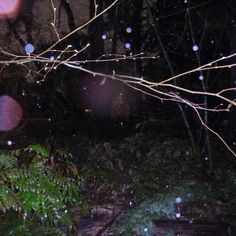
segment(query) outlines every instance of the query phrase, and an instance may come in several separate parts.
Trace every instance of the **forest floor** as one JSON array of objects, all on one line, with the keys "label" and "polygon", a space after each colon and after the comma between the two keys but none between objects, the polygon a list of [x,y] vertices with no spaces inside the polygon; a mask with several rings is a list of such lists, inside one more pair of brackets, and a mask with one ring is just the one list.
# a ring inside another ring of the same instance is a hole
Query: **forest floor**
[{"label": "forest floor", "polygon": [[[178,210],[181,211],[181,219],[173,220],[151,219],[155,226],[154,232],[148,233],[149,228],[144,228],[144,232],[142,233],[134,228],[133,229],[132,233],[126,232],[119,234],[116,233],[112,230],[113,226],[125,212],[130,210],[130,209],[125,198],[121,194],[120,199],[116,204],[109,204],[97,205],[92,207],[92,217],[78,218],[78,226],[79,230],[77,236],[114,236],[118,235],[137,236],[149,235],[162,236],[174,236],[178,235],[191,236],[236,236],[236,214],[230,211],[229,205],[219,202],[213,204],[204,202],[193,202],[185,203],[178,207]],[[210,208],[214,208],[217,215],[213,220],[212,218],[201,220],[193,220],[190,216],[194,213],[206,214]],[[228,217],[227,221],[223,220]]]}]

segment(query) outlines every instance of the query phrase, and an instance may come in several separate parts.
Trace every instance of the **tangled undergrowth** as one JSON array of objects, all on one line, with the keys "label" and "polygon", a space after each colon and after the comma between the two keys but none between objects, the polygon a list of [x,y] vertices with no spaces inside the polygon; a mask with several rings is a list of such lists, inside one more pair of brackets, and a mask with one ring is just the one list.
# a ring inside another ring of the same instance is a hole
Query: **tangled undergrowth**
[{"label": "tangled undergrowth", "polygon": [[67,232],[72,231],[73,221],[73,210],[75,207],[80,208],[82,215],[86,208],[86,202],[81,193],[81,187],[83,182],[82,178],[78,176],[76,166],[69,160],[69,156],[59,152],[51,152],[40,145],[31,145],[25,148],[14,150],[7,152],[1,152],[0,157],[0,186],[0,203],[1,219],[0,232],[4,232],[7,235],[44,235],[39,233],[42,232],[46,233],[45,235],[54,235],[65,234],[59,229],[65,227]]},{"label": "tangled undergrowth", "polygon": [[[144,133],[138,133],[130,137],[126,138],[119,143],[96,143],[87,150],[88,161],[83,166],[82,173],[86,174],[90,184],[96,191],[102,195],[102,200],[106,196],[108,201],[112,202],[116,201],[116,192],[124,192],[127,196],[127,205],[124,211],[115,221],[112,227],[113,235],[153,235],[154,229],[153,219],[163,219],[176,220],[176,213],[174,207],[175,200],[178,196],[186,203],[194,201],[202,203],[207,202],[208,207],[207,212],[201,215],[195,215],[192,213],[188,216],[187,220],[216,220],[214,212],[216,202],[226,204],[231,210],[236,208],[236,181],[235,164],[231,159],[226,156],[222,157],[215,152],[213,165],[213,169],[209,170],[208,159],[206,155],[202,155],[201,159],[193,155],[191,148],[187,141],[179,138],[174,138],[164,134],[158,136],[153,132],[148,132]],[[222,219],[222,220],[230,223],[230,219]]]},{"label": "tangled undergrowth", "polygon": [[[76,215],[90,215],[90,206],[101,204],[105,202],[114,203],[117,199],[118,192],[126,196],[126,209],[119,218],[115,219],[112,229],[117,234],[129,232],[131,236],[134,229],[141,233],[147,228],[149,232],[153,232],[153,218],[175,218],[175,213],[173,207],[173,199],[178,196],[187,201],[194,199],[198,201],[204,200],[211,202],[221,201],[226,202],[235,210],[236,200],[236,182],[235,163],[225,157],[220,159],[216,152],[212,171],[208,170],[207,157],[202,155],[202,160],[194,156],[190,146],[186,140],[169,136],[165,134],[157,135],[153,132],[139,132],[120,141],[105,142],[80,140],[76,144],[70,141],[61,148],[53,150],[38,144],[19,149],[8,151],[2,151],[0,155],[0,182],[1,186],[0,193],[0,202],[1,220],[0,231],[6,233],[3,235],[70,235],[75,235],[78,230],[74,220]],[[169,213],[165,214],[166,208]]]}]

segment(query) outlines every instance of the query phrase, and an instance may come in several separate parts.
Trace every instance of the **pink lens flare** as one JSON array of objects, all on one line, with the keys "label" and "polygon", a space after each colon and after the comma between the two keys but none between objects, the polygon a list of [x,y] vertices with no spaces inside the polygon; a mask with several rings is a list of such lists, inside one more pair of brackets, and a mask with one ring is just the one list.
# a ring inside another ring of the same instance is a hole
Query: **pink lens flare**
[{"label": "pink lens flare", "polygon": [[15,16],[18,12],[21,0],[0,0],[0,18],[10,18]]},{"label": "pink lens flare", "polygon": [[4,96],[0,96],[0,131],[9,131],[17,127],[22,119],[23,113],[22,107],[12,98],[6,95],[2,95]]}]

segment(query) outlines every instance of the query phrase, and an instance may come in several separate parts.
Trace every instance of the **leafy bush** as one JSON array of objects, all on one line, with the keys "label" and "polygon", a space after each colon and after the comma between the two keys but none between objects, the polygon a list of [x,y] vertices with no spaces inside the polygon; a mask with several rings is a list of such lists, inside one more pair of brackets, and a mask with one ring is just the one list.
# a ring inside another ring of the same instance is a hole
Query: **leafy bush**
[{"label": "leafy bush", "polygon": [[123,189],[124,184],[129,190],[137,193],[140,197],[158,192],[167,185],[174,184],[182,184],[183,181],[188,181],[198,174],[198,169],[192,167],[196,167],[196,160],[193,156],[190,148],[186,141],[176,138],[171,138],[165,135],[157,136],[153,133],[138,133],[130,137],[126,138],[120,143],[98,143],[89,149],[88,161],[84,166],[84,172],[104,184],[104,182],[115,183]]},{"label": "leafy bush", "polygon": [[[106,192],[107,188],[129,194],[129,198],[127,202],[126,210],[119,216],[117,221],[112,228],[114,235],[153,235],[155,226],[152,221],[154,219],[161,219],[176,220],[176,214],[174,206],[176,198],[180,197],[186,202],[196,201],[199,202],[206,201],[209,205],[206,212],[200,216],[193,214],[191,218],[197,220],[205,217],[209,220],[215,220],[214,209],[216,203],[221,201],[227,201],[234,210],[235,208],[235,191],[236,187],[235,168],[231,161],[221,160],[217,161],[217,156],[216,154],[212,172],[207,172],[207,165],[208,159],[193,156],[191,148],[187,141],[179,138],[171,137],[167,135],[157,135],[153,132],[146,132],[144,133],[138,133],[130,137],[126,138],[120,143],[97,143],[92,147],[89,148],[88,162],[84,165],[84,172],[91,177],[90,183],[94,182],[96,186],[96,190]],[[113,192],[109,191],[110,198]]]},{"label": "leafy bush", "polygon": [[80,188],[81,188],[83,181],[78,175],[77,168],[73,163],[69,161],[69,157],[59,151],[51,152],[47,149],[39,145],[31,145],[24,149],[20,149],[12,151],[9,153],[0,153],[0,186],[0,210],[4,213],[14,213],[16,218],[24,220],[24,226],[27,221],[28,223],[28,227],[19,226],[17,230],[30,228],[30,223],[39,221],[52,225],[67,225],[68,227],[72,227],[73,221],[73,209],[78,206],[81,210],[81,214],[86,211],[86,203],[84,198],[82,197]]},{"label": "leafy bush", "polygon": [[[88,158],[81,171],[86,176],[93,188],[97,191],[111,193],[111,190],[120,191],[128,194],[131,198],[133,205],[143,199],[151,197],[156,194],[160,194],[177,187],[194,185],[200,183],[203,188],[207,188],[212,196],[216,195],[220,198],[225,198],[230,195],[232,199],[236,197],[234,193],[236,188],[235,173],[235,165],[232,165],[232,160],[222,162],[222,158],[217,161],[214,162],[213,171],[208,173],[206,167],[209,160],[204,158],[200,159],[194,156],[190,146],[187,141],[179,138],[171,137],[165,134],[157,135],[153,132],[141,132],[126,138],[120,142],[106,143],[97,143],[87,149]],[[113,197],[110,193],[108,197]],[[217,154],[214,158],[217,160]]]}]

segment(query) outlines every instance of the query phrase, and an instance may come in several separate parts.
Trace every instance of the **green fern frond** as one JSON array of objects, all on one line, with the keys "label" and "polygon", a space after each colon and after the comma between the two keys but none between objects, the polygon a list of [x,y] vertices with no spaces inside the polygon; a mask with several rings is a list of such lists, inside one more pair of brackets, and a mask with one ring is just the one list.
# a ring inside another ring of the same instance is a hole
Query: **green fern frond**
[{"label": "green fern frond", "polygon": [[1,152],[0,155],[0,170],[5,169],[13,168],[13,167],[17,165],[17,160],[14,156],[8,155],[4,153]]},{"label": "green fern frond", "polygon": [[[88,208],[85,200],[81,194],[80,188],[82,181],[79,177],[76,166],[67,158],[69,154],[54,151],[50,157],[50,151],[40,145],[31,145],[26,148],[6,153],[0,153],[0,211],[6,214],[10,212],[17,212],[17,216],[21,217],[22,219],[26,218],[24,225],[32,222],[32,220],[43,221],[42,231],[36,231],[36,226],[31,230],[22,226],[18,228],[13,232],[13,226],[9,235],[29,235],[65,235],[61,231],[55,228],[51,227],[56,222],[59,224],[64,224],[68,226],[72,225],[73,220],[72,215],[72,206],[80,207],[84,213]],[[0,234],[7,231],[1,230],[0,224]],[[50,158],[56,156],[55,161]],[[49,227],[45,228],[46,222]],[[30,233],[35,232],[34,234]]]},{"label": "green fern frond", "polygon": [[46,148],[42,146],[39,144],[35,144],[33,145],[29,145],[26,149],[25,147],[25,151],[27,151],[34,152],[43,157],[48,158],[50,155],[50,151]]}]

